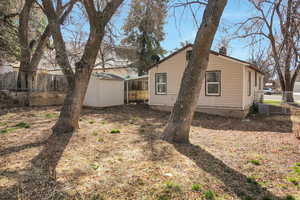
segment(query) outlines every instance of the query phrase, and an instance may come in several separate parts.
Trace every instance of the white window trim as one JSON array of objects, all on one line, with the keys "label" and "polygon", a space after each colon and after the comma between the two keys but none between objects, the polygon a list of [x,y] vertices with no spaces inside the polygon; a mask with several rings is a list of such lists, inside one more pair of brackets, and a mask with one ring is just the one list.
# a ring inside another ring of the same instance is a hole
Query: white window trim
[{"label": "white window trim", "polygon": [[[158,95],[166,95],[167,93],[167,73],[156,73],[155,76],[155,94]],[[166,74],[164,75],[166,75],[166,82],[157,82],[157,76],[162,75]],[[158,89],[159,85],[166,85],[166,92],[159,92]]]},{"label": "white window trim", "polygon": [[[205,94],[206,92],[206,96],[221,96],[221,71],[206,71],[206,75],[208,73],[219,73],[220,75],[220,81],[218,82],[208,82],[207,80],[207,76],[205,80],[206,84],[205,82],[206,87]],[[209,93],[208,90],[208,86],[211,85],[209,84],[218,85],[218,93]]]}]

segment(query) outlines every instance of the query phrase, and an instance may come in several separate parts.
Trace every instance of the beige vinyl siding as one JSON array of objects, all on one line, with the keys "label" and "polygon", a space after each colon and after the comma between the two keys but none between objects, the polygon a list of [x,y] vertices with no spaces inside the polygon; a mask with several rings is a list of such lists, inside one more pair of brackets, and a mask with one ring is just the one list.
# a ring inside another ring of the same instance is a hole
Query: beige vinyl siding
[{"label": "beige vinyl siding", "polygon": [[[257,86],[255,86],[255,72],[254,70],[250,68],[245,66],[243,71],[244,71],[244,90],[243,94],[244,104],[244,109],[247,109],[253,104],[254,96],[257,95],[257,91],[259,91],[259,85],[260,77],[263,79],[263,75],[259,73],[257,73]],[[251,72],[251,94],[249,97],[248,92],[248,86],[249,88],[248,79],[248,73]],[[263,81],[262,82],[262,89],[263,87]]]},{"label": "beige vinyl siding", "polygon": [[[210,58],[208,67],[207,71],[214,71],[216,70],[221,71],[221,96],[205,96],[205,81],[203,83],[198,104],[201,107],[213,107],[228,108],[243,109],[243,70],[244,66],[240,63],[224,57],[210,54]],[[170,58],[161,63],[160,63],[158,67],[153,67],[149,72],[149,105],[162,105],[173,106],[176,100],[180,86],[181,81],[185,66],[187,65],[186,56],[186,51],[190,49],[185,49],[187,50],[182,51]],[[167,95],[155,95],[155,73],[167,73]]]}]

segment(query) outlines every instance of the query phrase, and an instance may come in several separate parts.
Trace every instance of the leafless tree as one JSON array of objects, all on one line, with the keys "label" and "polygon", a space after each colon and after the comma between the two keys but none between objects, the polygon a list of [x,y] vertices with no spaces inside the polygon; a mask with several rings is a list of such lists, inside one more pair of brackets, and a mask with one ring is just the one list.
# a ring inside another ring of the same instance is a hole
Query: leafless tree
[{"label": "leafless tree", "polygon": [[288,102],[294,102],[293,95],[294,84],[300,70],[299,55],[299,45],[300,39],[299,35],[300,15],[300,1],[296,0],[276,0],[272,1],[266,0],[249,0],[250,4],[255,8],[256,14],[239,23],[236,33],[240,38],[250,38],[252,44],[261,41],[267,41],[272,51],[271,55],[275,65],[274,66],[276,72],[283,92],[283,98]]},{"label": "leafless tree", "polygon": [[[30,37],[30,28],[29,24],[30,22],[31,12],[34,6],[38,5],[38,2],[34,0],[25,0],[24,5],[19,15],[18,36],[21,50],[20,61],[20,66],[18,78],[18,89],[27,89],[32,90],[32,83],[35,77],[36,72],[41,59],[43,55],[44,49],[51,35],[50,28],[48,24],[42,33],[38,38],[34,38]],[[63,22],[68,15],[76,1],[72,0],[58,11],[60,14],[59,23],[63,23]]]},{"label": "leafless tree", "polygon": [[112,1],[100,0],[96,1],[92,0],[82,0],[81,2],[86,12],[89,23],[90,31],[81,58],[75,65],[75,71],[73,71],[67,53],[66,44],[63,37],[61,29],[61,24],[59,21],[60,15],[58,11],[64,6],[61,0],[57,0],[57,4],[55,7],[52,0],[44,0],[43,3],[44,11],[48,19],[50,28],[51,29],[54,45],[56,52],[56,57],[57,61],[68,81],[69,86],[69,90],[66,97],[58,120],[53,128],[54,133],[72,132],[78,128],[78,121],[81,113],[82,105],[93,68],[94,68],[98,53],[100,49],[101,43],[105,34],[105,29],[108,23],[116,11],[123,1],[124,0],[116,0]]},{"label": "leafless tree", "polygon": [[275,64],[273,60],[271,55],[272,53],[271,49],[267,46],[268,47],[264,47],[260,45],[250,46],[251,50],[251,54],[249,60],[249,62],[255,64],[264,74],[264,83],[268,83],[267,82],[272,80],[276,77],[276,73],[274,68]]},{"label": "leafless tree", "polygon": [[207,3],[203,1],[187,1],[179,6],[189,6],[193,3],[204,5],[206,5],[201,24],[196,36],[193,47],[192,55],[187,67],[186,66],[182,79],[179,94],[164,132],[162,138],[170,142],[187,143],[189,142],[189,133],[191,124],[200,94],[200,91],[207,67],[209,59],[210,50],[214,37],[219,25],[220,19],[223,13],[223,11],[227,3],[227,0],[208,0]]}]

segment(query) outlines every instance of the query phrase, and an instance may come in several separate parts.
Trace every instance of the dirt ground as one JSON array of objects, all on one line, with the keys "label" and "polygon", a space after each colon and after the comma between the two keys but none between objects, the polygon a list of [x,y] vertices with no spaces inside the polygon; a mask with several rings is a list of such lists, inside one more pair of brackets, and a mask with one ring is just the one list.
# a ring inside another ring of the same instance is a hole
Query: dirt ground
[{"label": "dirt ground", "polygon": [[[196,116],[191,130],[190,137],[191,144],[187,145],[171,144],[161,141],[159,137],[168,118],[169,113],[154,111],[140,105],[134,105],[94,110],[96,109],[84,109],[80,122],[80,130],[72,134],[61,146],[61,153],[57,153],[57,164],[55,178],[51,184],[52,193],[42,187],[49,187],[49,183],[42,182],[42,178],[28,179],[27,183],[39,180],[42,184],[38,187],[25,187],[20,178],[30,177],[32,160],[42,151],[46,140],[51,133],[50,129],[57,119],[59,112],[59,107],[35,108],[22,108],[12,109],[6,114],[0,116],[0,199],[69,199],[142,200],[161,200],[176,199],[180,200],[207,199],[229,200],[234,199],[256,200],[281,199],[300,199],[300,142],[293,133],[293,123],[290,116],[254,117],[245,120],[225,118],[205,115]],[[22,197],[23,192],[29,192],[32,196]]]}]

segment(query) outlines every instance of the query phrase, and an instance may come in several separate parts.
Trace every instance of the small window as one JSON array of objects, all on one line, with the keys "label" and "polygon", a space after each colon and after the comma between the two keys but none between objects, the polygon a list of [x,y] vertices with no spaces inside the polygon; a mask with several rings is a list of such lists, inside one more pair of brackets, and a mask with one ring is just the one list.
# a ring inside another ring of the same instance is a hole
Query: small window
[{"label": "small window", "polygon": [[167,73],[156,73],[155,76],[156,93],[156,94],[160,95],[167,94]]},{"label": "small window", "polygon": [[255,72],[255,87],[257,87],[257,72]]},{"label": "small window", "polygon": [[251,85],[251,71],[248,71],[248,96],[251,96],[251,88],[252,90]]},{"label": "small window", "polygon": [[262,77],[260,77],[259,80],[259,90],[262,90]]},{"label": "small window", "polygon": [[187,52],[186,50],[186,59],[188,62],[191,58],[192,54],[192,50],[188,50]]},{"label": "small window", "polygon": [[219,71],[207,71],[206,74],[206,95],[209,96],[220,96],[221,94],[221,72]]}]

